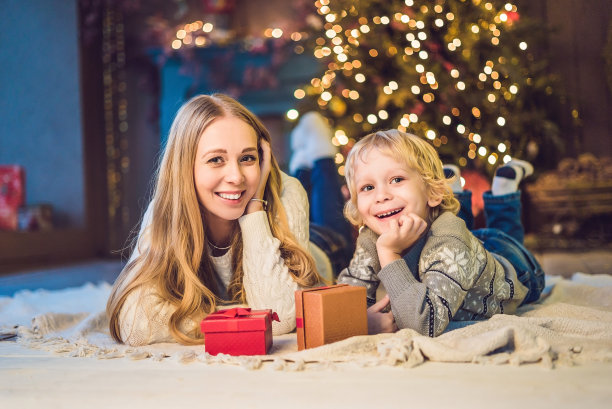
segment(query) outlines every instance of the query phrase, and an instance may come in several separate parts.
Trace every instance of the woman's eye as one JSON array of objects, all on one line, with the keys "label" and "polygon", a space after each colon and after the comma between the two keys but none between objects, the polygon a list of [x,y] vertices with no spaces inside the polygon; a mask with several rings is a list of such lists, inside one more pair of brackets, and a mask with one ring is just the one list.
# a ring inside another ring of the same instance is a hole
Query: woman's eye
[{"label": "woman's eye", "polygon": [[257,157],[254,155],[246,155],[241,158],[242,163],[243,162],[255,162],[257,161]]},{"label": "woman's eye", "polygon": [[404,180],[402,177],[395,177],[391,179],[391,183],[399,183]]},{"label": "woman's eye", "polygon": [[218,157],[214,157],[207,160],[207,163],[218,164],[223,162],[223,158],[220,156],[216,156]]}]

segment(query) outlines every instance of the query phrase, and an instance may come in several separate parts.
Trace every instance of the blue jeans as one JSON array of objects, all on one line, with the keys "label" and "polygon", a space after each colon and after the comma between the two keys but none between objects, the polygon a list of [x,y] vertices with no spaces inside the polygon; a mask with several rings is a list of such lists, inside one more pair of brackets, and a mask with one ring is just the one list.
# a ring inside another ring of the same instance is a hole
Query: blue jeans
[{"label": "blue jeans", "polygon": [[353,229],[343,215],[344,199],[342,195],[340,181],[336,166],[333,158],[322,158],[314,162],[312,169],[298,169],[294,176],[300,181],[307,193],[309,199],[310,215],[310,240],[327,254],[333,267],[336,276],[344,267],[348,266],[354,250],[354,244]]},{"label": "blue jeans", "polygon": [[465,221],[466,225],[478,239],[482,241],[486,250],[506,258],[516,270],[519,281],[529,289],[523,304],[538,300],[544,287],[544,272],[535,258],[523,245],[524,233],[524,228],[521,221],[521,195],[520,191],[500,196],[493,196],[490,191],[483,194],[485,215],[487,228],[473,230],[473,224],[474,220],[471,205],[471,191],[465,191],[455,194],[461,205],[458,215]]}]

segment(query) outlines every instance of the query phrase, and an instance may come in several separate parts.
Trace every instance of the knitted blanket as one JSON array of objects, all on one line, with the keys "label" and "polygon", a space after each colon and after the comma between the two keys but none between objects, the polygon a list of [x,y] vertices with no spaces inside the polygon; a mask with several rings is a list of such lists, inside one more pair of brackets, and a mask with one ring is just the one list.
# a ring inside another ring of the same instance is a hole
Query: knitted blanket
[{"label": "knitted blanket", "polygon": [[550,367],[599,361],[612,362],[612,275],[591,276],[577,273],[570,280],[547,276],[547,288],[540,302],[522,307],[515,315],[497,315],[486,321],[453,323],[439,338],[428,338],[408,329],[392,334],[353,337],[339,342],[303,351],[297,351],[295,333],[274,337],[274,346],[269,356],[235,357],[221,354],[214,357],[204,352],[203,346],[189,347],[167,343],[136,348],[118,344],[111,339],[104,309],[110,290],[110,285],[106,283],[56,291],[22,291],[11,297],[0,297],[0,342],[15,342],[30,348],[37,348],[72,357],[95,357],[99,359],[150,359],[159,361],[170,360],[187,363],[240,365],[250,369],[258,369],[265,365],[281,370],[301,370],[350,364],[364,367],[386,365],[412,367],[429,361],[519,365],[533,363]]}]

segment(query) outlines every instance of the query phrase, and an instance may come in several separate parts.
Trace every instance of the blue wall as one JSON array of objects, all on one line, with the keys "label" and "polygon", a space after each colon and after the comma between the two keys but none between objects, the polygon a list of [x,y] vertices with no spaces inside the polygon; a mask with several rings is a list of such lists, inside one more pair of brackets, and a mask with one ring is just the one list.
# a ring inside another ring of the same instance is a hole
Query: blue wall
[{"label": "blue wall", "polygon": [[[293,92],[308,82],[321,68],[318,61],[311,55],[299,55],[291,54],[287,60],[279,66],[275,74],[278,84],[276,88],[268,89],[244,90],[242,86],[244,72],[247,66],[268,68],[271,63],[272,53],[253,53],[242,50],[239,44],[224,47],[216,46],[194,50],[194,55],[185,60],[177,53],[167,59],[161,69],[160,122],[161,143],[164,145],[173,120],[177,111],[183,103],[194,95],[228,91],[223,89],[223,85],[229,85],[242,90],[237,99],[257,116],[277,116],[282,118],[289,109],[295,107],[296,103]],[[214,79],[220,76],[214,70],[226,70],[224,84],[215,83]],[[233,56],[226,66],[214,60],[223,60],[228,53]],[[194,69],[185,69],[185,65],[194,63],[198,66]],[[152,57],[157,58],[156,52],[152,52]]]},{"label": "blue wall", "polygon": [[85,223],[84,163],[80,101],[77,0],[0,0],[2,23],[0,27],[0,164],[18,164],[25,167],[26,177],[26,204],[49,203],[53,206],[58,227],[83,227]]}]

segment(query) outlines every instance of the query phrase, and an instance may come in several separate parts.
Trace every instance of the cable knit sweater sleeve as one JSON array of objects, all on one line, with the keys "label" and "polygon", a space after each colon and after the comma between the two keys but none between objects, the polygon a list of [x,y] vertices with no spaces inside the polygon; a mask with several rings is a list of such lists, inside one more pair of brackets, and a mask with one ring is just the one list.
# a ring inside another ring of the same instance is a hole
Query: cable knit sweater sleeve
[{"label": "cable knit sweater sleeve", "polygon": [[[124,343],[134,346],[139,346],[162,342],[175,342],[169,330],[169,321],[171,314],[175,311],[176,307],[158,295],[155,289],[149,285],[135,289],[127,297],[119,315],[120,336]],[[144,216],[142,221],[137,244],[128,262],[135,260],[138,255],[149,247],[148,227],[152,219],[152,205],[150,204]],[[198,323],[186,318],[182,324],[181,331],[185,333],[192,331]],[[131,272],[131,276],[124,282],[128,283],[132,281],[139,270],[136,268]]]},{"label": "cable knit sweater sleeve", "polygon": [[[298,284],[294,281],[280,253],[280,241],[272,235],[267,217],[265,212],[259,211],[241,217],[239,221],[242,232],[244,250],[243,257],[243,265],[244,273],[243,282],[247,297],[247,302],[250,307],[256,309],[272,308],[278,314],[280,322],[273,322],[273,331],[275,335],[287,333],[295,329],[295,292],[298,288]],[[281,199],[286,212],[290,229],[293,233],[301,246],[307,251],[309,238],[309,211],[307,195],[300,182],[296,179],[282,174],[283,189],[281,193]]]}]

